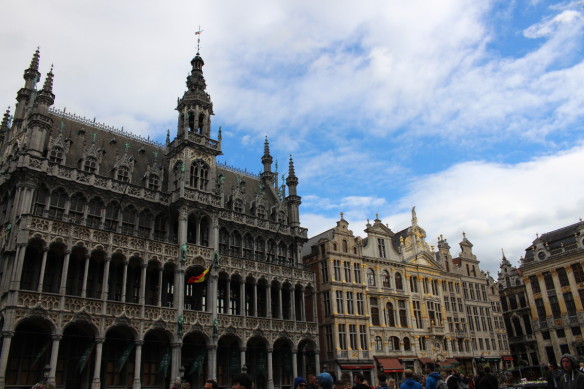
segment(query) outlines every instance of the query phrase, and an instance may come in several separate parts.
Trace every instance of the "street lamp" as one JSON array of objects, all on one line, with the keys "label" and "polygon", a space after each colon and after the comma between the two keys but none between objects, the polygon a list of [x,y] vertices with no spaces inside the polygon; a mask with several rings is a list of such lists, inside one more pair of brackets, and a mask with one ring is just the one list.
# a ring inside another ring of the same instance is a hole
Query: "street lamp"
[{"label": "street lamp", "polygon": [[241,370],[243,374],[247,374],[248,368],[246,364],[244,364],[241,369]]}]

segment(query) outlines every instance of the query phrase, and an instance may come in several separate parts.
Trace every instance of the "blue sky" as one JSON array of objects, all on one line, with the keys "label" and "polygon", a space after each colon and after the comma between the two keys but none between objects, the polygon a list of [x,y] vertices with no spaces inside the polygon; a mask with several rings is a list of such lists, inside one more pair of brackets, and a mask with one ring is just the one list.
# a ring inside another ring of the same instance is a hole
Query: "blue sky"
[{"label": "blue sky", "polygon": [[223,126],[223,162],[258,173],[265,135],[269,137],[273,156],[285,167],[289,155],[293,154],[302,198],[301,220],[311,236],[334,226],[342,211],[356,235],[362,235],[366,220],[378,216],[396,232],[410,224],[410,209],[415,205],[420,225],[427,231],[430,245],[442,233],[449,241],[455,256],[464,230],[485,270],[497,271],[502,249],[515,264],[536,235],[576,222],[584,215],[584,108],[583,1],[494,0],[388,1],[266,1],[174,1],[170,4],[153,1],[77,1],[27,2],[8,0],[1,5],[6,20],[0,25],[1,74],[0,104],[13,106],[17,90],[23,85],[22,75],[36,46],[41,46],[41,69],[45,74],[54,63],[56,107],[162,141],[169,127],[173,135],[176,127],[175,101],[183,92],[190,61],[196,50],[195,30],[202,25],[201,53],[206,63],[204,72],[215,109],[213,129]]}]

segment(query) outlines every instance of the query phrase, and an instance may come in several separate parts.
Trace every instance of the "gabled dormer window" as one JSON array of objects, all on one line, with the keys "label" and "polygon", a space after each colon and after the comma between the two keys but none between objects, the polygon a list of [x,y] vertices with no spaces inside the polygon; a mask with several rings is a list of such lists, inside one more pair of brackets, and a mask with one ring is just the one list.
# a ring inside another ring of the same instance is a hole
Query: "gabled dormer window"
[{"label": "gabled dormer window", "polygon": [[151,173],[148,178],[148,189],[155,190],[159,190],[159,178],[157,174]]},{"label": "gabled dormer window", "polygon": [[234,200],[233,209],[234,211],[239,213],[243,213],[244,211],[243,201],[240,199],[236,199]]},{"label": "gabled dormer window", "polygon": [[94,157],[90,156],[86,158],[84,164],[84,171],[88,173],[95,173],[97,169],[97,159]]},{"label": "gabled dormer window", "polygon": [[257,208],[256,213],[257,217],[261,219],[265,219],[266,217],[266,210],[264,206],[263,205],[259,205]]},{"label": "gabled dormer window", "polygon": [[117,180],[124,182],[129,182],[129,180],[130,172],[128,167],[124,165],[121,166],[117,168]]},{"label": "gabled dormer window", "polygon": [[63,150],[61,147],[55,146],[51,149],[49,156],[49,160],[54,163],[61,164],[63,160]]}]

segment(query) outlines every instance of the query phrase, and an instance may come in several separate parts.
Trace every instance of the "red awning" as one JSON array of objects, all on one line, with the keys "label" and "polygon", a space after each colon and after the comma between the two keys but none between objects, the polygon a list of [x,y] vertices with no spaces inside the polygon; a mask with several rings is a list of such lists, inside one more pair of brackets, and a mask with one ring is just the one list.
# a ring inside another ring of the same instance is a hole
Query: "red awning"
[{"label": "red awning", "polygon": [[513,357],[510,355],[503,355],[502,358],[503,360],[508,361],[513,361]]},{"label": "red awning", "polygon": [[388,373],[401,372],[405,371],[399,360],[395,358],[379,357],[375,357],[378,363],[382,366],[383,370],[383,372]]},{"label": "red awning", "polygon": [[434,363],[434,361],[430,358],[423,357],[419,357],[418,359],[422,364],[423,365],[427,364],[428,363]]}]

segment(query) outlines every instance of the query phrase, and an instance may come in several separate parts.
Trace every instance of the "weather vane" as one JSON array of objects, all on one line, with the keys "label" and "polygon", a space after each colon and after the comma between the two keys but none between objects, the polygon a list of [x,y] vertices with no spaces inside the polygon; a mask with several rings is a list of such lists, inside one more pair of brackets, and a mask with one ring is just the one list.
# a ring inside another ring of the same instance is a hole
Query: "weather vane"
[{"label": "weather vane", "polygon": [[205,30],[201,30],[201,28],[199,25],[199,28],[195,33],[195,35],[199,36],[197,38],[197,53],[199,53],[200,43],[200,37],[201,33]]}]

